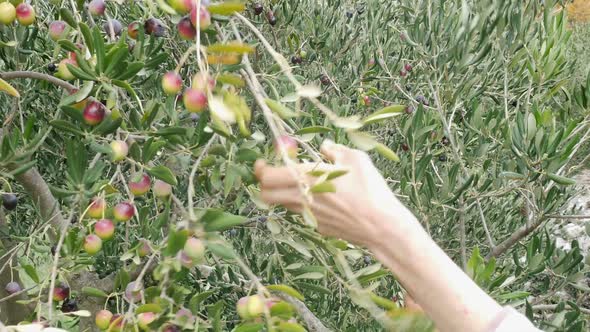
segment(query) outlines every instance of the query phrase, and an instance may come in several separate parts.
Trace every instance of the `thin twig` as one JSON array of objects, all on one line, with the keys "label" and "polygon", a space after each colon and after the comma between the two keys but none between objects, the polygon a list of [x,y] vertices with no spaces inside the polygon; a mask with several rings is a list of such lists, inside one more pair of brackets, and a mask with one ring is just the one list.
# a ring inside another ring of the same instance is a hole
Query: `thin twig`
[{"label": "thin twig", "polygon": [[[148,270],[155,257],[156,257],[157,251],[153,251],[149,258],[136,279],[134,281],[134,288],[131,292],[137,292],[141,290],[140,286],[142,282],[144,276]],[[123,323],[124,324],[127,317],[131,316],[131,314],[133,310],[133,306],[135,301],[135,297],[131,297],[129,305],[129,308],[126,315],[125,315]]]},{"label": "thin twig", "polygon": [[491,250],[493,250],[495,246],[494,242],[492,238],[488,227],[486,221],[480,202],[478,197],[478,199],[476,199],[476,205],[477,205],[482,222],[485,234]]},{"label": "thin twig", "polygon": [[461,265],[464,271],[468,270],[467,269],[467,261],[466,234],[464,214],[463,206],[464,204],[462,196],[459,200],[459,212],[458,212],[460,236],[460,247]]},{"label": "thin twig", "polygon": [[4,302],[8,300],[18,296],[31,290],[39,286],[39,284],[37,284],[25,289],[23,289],[15,293],[13,293],[7,296],[0,299],[0,303]]},{"label": "thin twig", "polygon": [[188,198],[188,211],[190,218],[190,222],[195,222],[196,218],[194,210],[194,205],[193,201],[195,192],[194,187],[194,178],[196,175],[197,170],[203,159],[205,155],[208,151],[216,137],[215,133],[209,140],[201,152],[194,164],[189,177],[188,192],[187,194]]},{"label": "thin twig", "polygon": [[78,88],[71,84],[56,77],[49,75],[41,73],[30,71],[14,71],[12,72],[6,72],[0,73],[0,78],[7,80],[15,79],[20,78],[28,78],[47,81],[55,85],[63,88],[71,92]]},{"label": "thin twig", "polygon": [[[536,305],[532,306],[533,311],[553,311],[559,306],[556,304],[542,304],[540,305]],[[581,312],[588,315],[590,314],[590,309],[582,307],[577,307],[577,309]],[[566,303],[566,305],[573,309],[570,305]]]},{"label": "thin twig", "polygon": [[590,215],[547,215],[547,218],[558,219],[590,219]]},{"label": "thin twig", "polygon": [[60,251],[66,235],[68,227],[74,215],[74,210],[73,208],[68,219],[68,222],[63,225],[60,233],[60,237],[57,243],[50,276],[50,285],[49,289],[47,307],[48,305],[48,320],[51,321],[53,312],[52,313],[53,305],[53,295],[57,273],[57,268],[60,256]]}]

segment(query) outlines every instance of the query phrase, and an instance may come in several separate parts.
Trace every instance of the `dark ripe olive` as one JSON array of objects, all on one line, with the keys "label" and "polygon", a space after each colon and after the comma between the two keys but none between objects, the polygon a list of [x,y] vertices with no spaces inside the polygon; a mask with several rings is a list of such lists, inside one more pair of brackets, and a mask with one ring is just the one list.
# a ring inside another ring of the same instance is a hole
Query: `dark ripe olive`
[{"label": "dark ripe olive", "polygon": [[18,199],[16,195],[12,194],[4,194],[2,195],[3,207],[7,210],[13,210],[17,207],[18,201]]}]

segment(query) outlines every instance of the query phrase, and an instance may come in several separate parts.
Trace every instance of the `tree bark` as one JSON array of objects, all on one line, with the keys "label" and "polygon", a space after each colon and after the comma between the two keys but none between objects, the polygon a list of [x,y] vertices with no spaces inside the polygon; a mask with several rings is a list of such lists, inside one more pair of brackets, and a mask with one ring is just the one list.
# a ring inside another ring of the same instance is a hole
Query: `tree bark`
[{"label": "tree bark", "polygon": [[513,233],[510,237],[499,244],[491,251],[487,258],[498,257],[507,251],[513,246],[520,240],[527,236],[540,226],[545,220],[545,216],[540,216],[535,222],[529,225],[525,225],[520,228]]},{"label": "tree bark", "polygon": [[[27,310],[23,310],[22,306],[16,303],[17,300],[27,300],[26,292],[19,295],[0,303],[0,321],[10,324],[15,324],[25,319],[27,314]],[[0,274],[0,298],[4,298],[10,295],[5,289],[5,285],[12,281],[16,282],[23,287],[18,275],[18,273],[11,273],[11,269],[8,265]],[[2,209],[0,207],[0,234],[8,234],[8,222]],[[2,239],[1,244],[2,247],[8,249],[13,248],[15,244],[7,239]],[[4,266],[11,257],[9,254],[8,256],[0,260],[0,267]]]},{"label": "tree bark", "polygon": [[305,323],[308,330],[312,332],[331,332],[331,330],[324,326],[324,325],[307,307],[304,303],[293,297],[286,294],[277,295],[287,302],[294,306],[299,315]]}]

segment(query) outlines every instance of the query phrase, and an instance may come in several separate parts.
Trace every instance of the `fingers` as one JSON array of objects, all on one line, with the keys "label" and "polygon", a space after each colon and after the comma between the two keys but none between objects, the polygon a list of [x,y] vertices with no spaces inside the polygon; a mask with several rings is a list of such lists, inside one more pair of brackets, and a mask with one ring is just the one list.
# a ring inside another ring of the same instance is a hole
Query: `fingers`
[{"label": "fingers", "polygon": [[261,188],[266,189],[286,188],[297,187],[300,179],[302,179],[309,182],[310,177],[307,173],[311,171],[329,171],[333,169],[333,166],[321,163],[312,163],[298,164],[294,166],[287,166],[277,167],[269,166],[262,160],[258,160],[255,164],[254,168],[255,174],[260,183]]},{"label": "fingers", "polygon": [[341,144],[337,144],[330,140],[325,140],[321,147],[321,153],[329,160],[336,164],[346,165],[361,161],[365,162],[371,160],[366,153],[360,150],[350,148]]},{"label": "fingers", "polygon": [[333,162],[341,162],[343,158],[345,153],[347,152],[348,148],[342,145],[334,143],[332,140],[326,139],[321,146],[320,150],[323,155],[329,160]]},{"label": "fingers", "polygon": [[301,194],[297,188],[293,187],[294,188],[287,188],[273,189],[261,190],[260,197],[265,203],[273,205],[276,204],[283,205],[296,204],[301,201]]}]

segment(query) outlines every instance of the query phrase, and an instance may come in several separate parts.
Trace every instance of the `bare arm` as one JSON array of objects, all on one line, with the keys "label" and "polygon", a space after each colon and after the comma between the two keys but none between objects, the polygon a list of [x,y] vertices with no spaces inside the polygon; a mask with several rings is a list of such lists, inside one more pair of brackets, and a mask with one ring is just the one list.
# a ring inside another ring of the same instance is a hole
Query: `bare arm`
[{"label": "bare arm", "polygon": [[[260,160],[255,164],[255,173],[260,182],[262,199],[270,204],[280,204],[295,212],[301,212],[306,203],[318,220],[318,231],[326,235],[341,238],[367,247],[390,269],[415,300],[433,320],[440,331],[485,331],[493,327],[495,320],[503,315],[502,307],[474,283],[442,250],[426,233],[415,217],[394,195],[366,153],[329,142],[322,145],[322,152],[333,164],[298,164],[295,171],[286,167],[273,167]],[[301,180],[313,185],[318,179],[310,174],[310,170],[347,170],[347,174],[333,180],[337,192],[315,194],[310,205],[299,189]],[[535,330],[526,318],[522,317],[527,328],[522,332]]]},{"label": "bare arm", "polygon": [[381,262],[388,266],[405,288],[435,323],[439,331],[485,331],[495,317],[503,308],[475,284],[430,238],[423,229],[412,226],[403,227],[404,223],[395,223],[396,217],[388,214],[384,211],[374,210],[370,217],[381,220],[382,229],[378,238],[369,248]]}]

